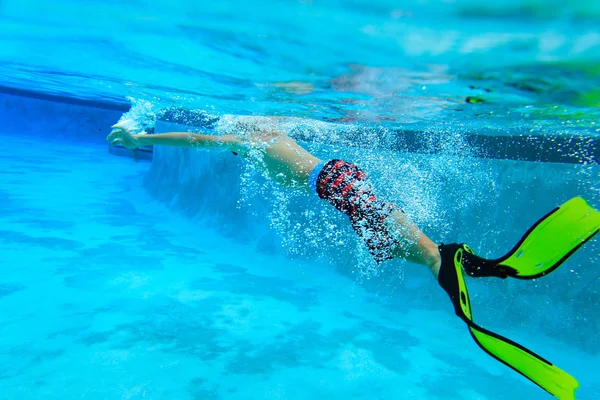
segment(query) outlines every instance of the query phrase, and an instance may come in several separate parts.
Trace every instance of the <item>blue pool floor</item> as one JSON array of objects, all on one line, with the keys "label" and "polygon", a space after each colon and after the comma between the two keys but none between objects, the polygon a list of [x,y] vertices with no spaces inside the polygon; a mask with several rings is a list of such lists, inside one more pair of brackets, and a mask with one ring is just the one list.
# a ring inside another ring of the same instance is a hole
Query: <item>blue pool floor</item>
[{"label": "blue pool floor", "polygon": [[[0,158],[0,360],[0,399],[508,399],[547,399],[551,396],[482,353],[472,341],[462,323],[452,315],[449,302],[431,280],[432,296],[441,301],[439,309],[420,308],[400,294],[385,299],[337,272],[332,267],[261,254],[219,235],[215,230],[190,221],[151,199],[143,187],[143,177],[150,164],[109,155],[105,148],[24,139],[0,135],[4,149],[11,149]],[[600,385],[593,369],[600,364],[600,359],[537,334],[528,344],[579,378],[582,385],[579,398],[598,398]],[[406,281],[419,269],[407,264]],[[510,336],[532,338],[523,332],[503,332]]]}]

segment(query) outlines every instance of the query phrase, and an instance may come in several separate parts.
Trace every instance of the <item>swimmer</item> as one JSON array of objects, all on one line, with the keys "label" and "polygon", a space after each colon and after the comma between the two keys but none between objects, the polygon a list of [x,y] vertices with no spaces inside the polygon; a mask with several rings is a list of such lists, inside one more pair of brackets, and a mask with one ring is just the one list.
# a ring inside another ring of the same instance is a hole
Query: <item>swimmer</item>
[{"label": "swimmer", "polygon": [[437,244],[425,235],[396,204],[384,201],[377,196],[365,173],[355,164],[338,159],[322,160],[310,153],[289,136],[271,129],[237,126],[236,133],[224,135],[211,135],[177,132],[154,134],[135,134],[130,119],[113,125],[107,140],[111,145],[121,145],[130,150],[142,146],[173,146],[212,150],[224,150],[243,157],[277,183],[296,190],[314,193],[348,216],[354,230],[364,242],[377,263],[398,257],[427,267],[450,298],[456,313],[466,324],[477,344],[495,358],[516,370],[550,393],[560,398],[571,398],[579,384],[573,377],[525,348],[474,323],[463,271],[472,277],[488,277],[532,279],[546,275],[558,267],[578,248],[595,234],[600,227],[600,213],[591,207],[581,198],[572,199],[538,221],[509,253],[498,259],[490,260],[479,257],[465,244]]}]

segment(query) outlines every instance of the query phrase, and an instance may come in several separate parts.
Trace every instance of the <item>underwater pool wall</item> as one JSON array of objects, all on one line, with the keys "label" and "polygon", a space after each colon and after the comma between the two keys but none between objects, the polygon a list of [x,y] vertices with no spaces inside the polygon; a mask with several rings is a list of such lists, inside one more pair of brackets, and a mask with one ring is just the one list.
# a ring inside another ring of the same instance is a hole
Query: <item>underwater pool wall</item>
[{"label": "underwater pool wall", "polygon": [[[442,154],[418,154],[390,151],[379,157],[390,165],[418,165],[419,170],[401,170],[388,172],[387,176],[382,176],[377,169],[383,166],[369,158],[368,148],[338,149],[336,145],[298,141],[321,159],[344,158],[357,163],[365,169],[381,193],[385,194],[391,175],[397,190],[402,191],[404,185],[410,187],[424,179],[423,172],[428,173],[430,182],[422,182],[424,186],[437,184],[435,199],[424,199],[435,203],[436,208],[444,207],[444,223],[451,227],[441,232],[446,235],[435,239],[468,241],[484,251],[494,252],[494,248],[486,249],[487,236],[484,240],[478,232],[485,227],[487,232],[498,232],[498,237],[494,241],[499,247],[510,246],[531,223],[571,197],[581,196],[600,208],[600,166],[596,163],[585,164],[532,162],[472,157],[459,157]],[[154,147],[153,153],[154,160],[146,183],[156,194],[193,217],[218,221],[222,231],[245,240],[255,240],[260,249],[277,249],[281,243],[271,233],[269,215],[278,201],[291,199],[289,210],[290,224],[318,222],[295,216],[316,208],[314,214],[326,213],[335,223],[349,226],[345,217],[337,218],[340,214],[313,194],[299,195],[275,186],[270,190],[265,190],[268,185],[263,177],[249,169],[243,159],[226,151],[207,151],[162,147]],[[211,132],[198,127],[158,121],[156,127],[156,133],[171,131]],[[397,193],[391,193],[392,200],[400,204],[414,202],[414,198],[407,199]],[[284,199],[275,200],[277,193],[289,195]]]},{"label": "underwater pool wall", "polygon": [[128,108],[128,104],[107,103],[52,95],[0,87],[0,121],[2,121],[1,131],[15,133],[25,136],[36,136],[51,140],[65,140],[71,142],[105,144],[106,135],[110,132],[110,128]]}]

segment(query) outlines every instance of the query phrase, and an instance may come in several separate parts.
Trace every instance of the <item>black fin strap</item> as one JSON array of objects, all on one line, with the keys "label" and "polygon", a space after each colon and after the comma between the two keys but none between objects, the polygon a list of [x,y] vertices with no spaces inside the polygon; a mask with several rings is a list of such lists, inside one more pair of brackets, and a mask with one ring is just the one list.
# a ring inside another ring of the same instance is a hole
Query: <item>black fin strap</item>
[{"label": "black fin strap", "polygon": [[467,251],[463,252],[463,261],[462,263],[464,271],[471,277],[498,277],[504,279],[510,276],[516,276],[517,271],[512,268],[499,264],[494,260],[485,259]]}]

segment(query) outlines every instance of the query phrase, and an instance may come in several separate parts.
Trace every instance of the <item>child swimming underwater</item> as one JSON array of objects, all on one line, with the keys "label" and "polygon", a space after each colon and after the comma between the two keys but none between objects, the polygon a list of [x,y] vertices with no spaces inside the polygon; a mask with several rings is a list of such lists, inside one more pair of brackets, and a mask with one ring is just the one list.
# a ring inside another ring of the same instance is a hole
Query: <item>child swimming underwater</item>
[{"label": "child swimming underwater", "polygon": [[463,270],[472,277],[490,277],[532,279],[548,274],[559,266],[579,247],[597,233],[600,226],[600,213],[591,207],[581,198],[574,198],[538,221],[508,254],[496,260],[489,260],[478,257],[464,244],[437,244],[425,235],[396,204],[384,201],[377,196],[364,171],[352,163],[337,159],[321,160],[302,147],[292,138],[276,130],[253,127],[235,127],[230,134],[220,136],[178,132],[155,134],[135,134],[129,119],[115,125],[107,138],[110,144],[134,149],[140,146],[160,145],[229,151],[244,158],[276,182],[291,189],[312,192],[348,216],[354,230],[363,241],[377,263],[398,257],[427,267],[451,299],[456,313],[467,325],[474,339],[487,353],[519,372],[550,393],[562,399],[574,398],[574,391],[579,385],[574,378],[542,358],[516,343],[481,327],[474,323]]}]

